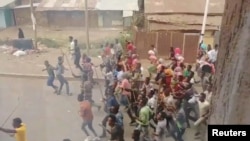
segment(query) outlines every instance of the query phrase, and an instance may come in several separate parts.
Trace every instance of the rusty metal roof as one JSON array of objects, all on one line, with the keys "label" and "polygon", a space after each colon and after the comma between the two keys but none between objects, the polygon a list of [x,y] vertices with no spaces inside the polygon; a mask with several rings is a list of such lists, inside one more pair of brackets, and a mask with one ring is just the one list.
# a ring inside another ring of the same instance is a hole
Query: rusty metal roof
[{"label": "rusty metal roof", "polygon": [[[191,13],[200,14],[204,13],[205,6],[206,0],[145,0],[144,3],[145,9],[145,13],[149,14],[164,13]],[[224,10],[225,0],[210,0],[209,9],[209,14],[220,14],[224,13]]]},{"label": "rusty metal roof", "polygon": [[[203,16],[201,15],[196,15],[178,14],[171,14],[169,15],[151,15],[147,16],[147,20],[162,23],[164,23],[178,25],[202,25],[203,21]],[[222,17],[223,16],[208,16],[206,25],[216,26],[220,26],[221,25]]]},{"label": "rusty metal roof", "polygon": [[138,0],[98,0],[96,7],[97,10],[114,10],[131,11],[138,11],[139,9],[138,4]]},{"label": "rusty metal roof", "polygon": [[[57,11],[61,10],[65,11],[78,10],[84,10],[85,8],[85,0],[42,0],[42,1],[39,6],[38,6],[36,10],[39,11]],[[97,2],[97,0],[88,0],[88,9],[95,9],[96,4]]]}]

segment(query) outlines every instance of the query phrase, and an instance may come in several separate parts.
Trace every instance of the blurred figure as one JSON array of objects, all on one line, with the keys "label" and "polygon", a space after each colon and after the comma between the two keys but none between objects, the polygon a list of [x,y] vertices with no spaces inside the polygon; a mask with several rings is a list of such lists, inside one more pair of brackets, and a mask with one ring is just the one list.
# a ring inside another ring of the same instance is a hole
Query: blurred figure
[{"label": "blurred figure", "polygon": [[82,69],[80,65],[81,53],[80,49],[78,45],[78,42],[75,38],[74,43],[75,46],[74,51],[74,63],[76,67],[77,68]]},{"label": "blurred figure", "polygon": [[118,39],[115,39],[115,43],[114,48],[117,60],[120,56],[121,56],[123,52],[123,48],[121,44]]},{"label": "blurred figure", "polygon": [[18,28],[18,39],[21,39],[25,38],[24,35],[23,30],[20,28]]},{"label": "blurred figure", "polygon": [[72,36],[69,36],[69,41],[70,43],[69,50],[71,58],[72,60],[74,57],[75,45],[74,40]]}]

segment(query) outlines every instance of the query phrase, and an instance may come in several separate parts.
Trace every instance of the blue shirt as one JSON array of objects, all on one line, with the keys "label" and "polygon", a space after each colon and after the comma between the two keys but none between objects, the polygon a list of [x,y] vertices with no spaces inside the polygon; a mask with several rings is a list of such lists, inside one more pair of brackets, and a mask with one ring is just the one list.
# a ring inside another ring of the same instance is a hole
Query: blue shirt
[{"label": "blue shirt", "polygon": [[115,96],[112,96],[108,98],[107,101],[107,107],[108,109],[112,107],[118,106],[119,104],[116,99]]},{"label": "blue shirt", "polygon": [[119,112],[114,116],[116,116],[117,124],[121,126],[122,128],[123,126],[123,114],[120,112]]},{"label": "blue shirt", "polygon": [[120,105],[119,104],[116,99],[115,96],[109,96],[106,100],[105,109],[103,110],[107,113],[110,113],[110,108],[113,107]]}]

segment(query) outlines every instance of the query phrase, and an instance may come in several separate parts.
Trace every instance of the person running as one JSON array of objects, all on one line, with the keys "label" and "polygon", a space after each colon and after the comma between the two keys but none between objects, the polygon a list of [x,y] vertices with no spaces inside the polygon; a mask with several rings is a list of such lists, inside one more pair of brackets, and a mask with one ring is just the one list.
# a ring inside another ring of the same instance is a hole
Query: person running
[{"label": "person running", "polygon": [[53,84],[55,77],[55,73],[54,72],[55,68],[51,65],[50,66],[49,61],[46,60],[44,63],[44,64],[46,68],[41,71],[45,71],[46,70],[48,74],[47,85],[50,86],[55,90],[54,93],[58,93],[58,87],[57,86]]},{"label": "person running", "polygon": [[24,123],[22,122],[21,118],[14,118],[13,121],[13,125],[14,129],[7,129],[0,127],[0,131],[4,132],[8,134],[14,134],[15,140],[18,141],[27,141],[26,132],[26,127]]},{"label": "person running", "polygon": [[56,72],[56,76],[60,83],[60,86],[59,90],[57,94],[60,95],[64,84],[66,85],[66,91],[67,95],[72,95],[69,91],[69,86],[68,82],[63,75],[64,74],[64,70],[66,70],[66,69],[63,64],[64,60],[63,61],[63,56],[59,56],[58,59],[58,63],[56,69],[55,67]]},{"label": "person running", "polygon": [[88,127],[94,135],[97,140],[97,134],[93,127],[93,122],[94,116],[92,111],[92,107],[91,103],[88,98],[81,94],[78,96],[78,100],[80,103],[80,107],[79,114],[82,118],[83,119],[82,128],[83,131],[87,136],[88,139],[90,135],[86,129],[86,126],[88,126]]}]

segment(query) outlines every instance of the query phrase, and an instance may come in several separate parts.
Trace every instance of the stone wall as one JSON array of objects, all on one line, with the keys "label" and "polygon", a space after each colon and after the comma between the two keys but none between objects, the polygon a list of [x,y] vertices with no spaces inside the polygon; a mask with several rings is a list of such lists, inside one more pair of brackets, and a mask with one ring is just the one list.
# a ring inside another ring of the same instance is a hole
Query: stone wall
[{"label": "stone wall", "polygon": [[220,45],[218,57],[218,61],[216,65],[217,68],[215,80],[214,94],[212,102],[212,113],[208,123],[213,124],[250,124],[250,117],[249,103],[250,99],[250,64],[249,66],[250,55],[250,0],[227,0],[225,6],[225,11],[222,23],[222,27],[220,39]]}]

